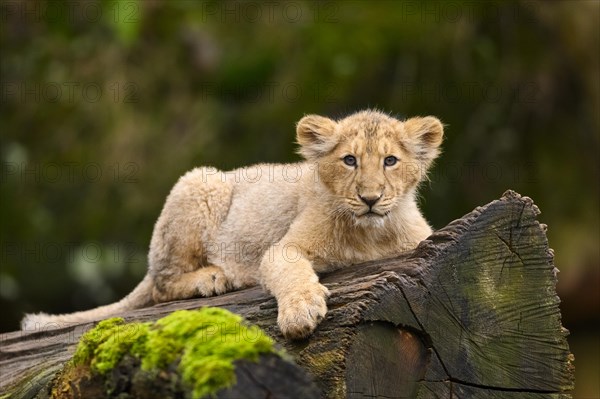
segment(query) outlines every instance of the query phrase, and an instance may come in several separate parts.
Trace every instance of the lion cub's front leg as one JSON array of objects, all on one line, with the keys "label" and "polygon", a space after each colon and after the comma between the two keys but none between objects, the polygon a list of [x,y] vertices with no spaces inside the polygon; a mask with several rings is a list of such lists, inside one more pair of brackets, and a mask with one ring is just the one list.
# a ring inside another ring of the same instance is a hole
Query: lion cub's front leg
[{"label": "lion cub's front leg", "polygon": [[310,335],[325,316],[327,312],[326,300],[329,295],[328,289],[319,283],[318,277],[309,260],[303,257],[292,259],[286,257],[281,245],[277,245],[271,248],[264,256],[260,266],[261,282],[276,298],[278,305],[278,325],[284,336],[291,339],[302,339]]}]

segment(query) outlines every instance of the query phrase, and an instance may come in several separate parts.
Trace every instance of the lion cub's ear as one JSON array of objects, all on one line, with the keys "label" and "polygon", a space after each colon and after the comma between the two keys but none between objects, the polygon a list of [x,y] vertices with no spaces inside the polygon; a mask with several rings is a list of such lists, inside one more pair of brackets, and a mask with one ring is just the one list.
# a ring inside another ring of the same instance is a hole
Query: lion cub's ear
[{"label": "lion cub's ear", "polygon": [[440,151],[439,147],[443,139],[443,125],[437,117],[430,116],[424,117],[416,117],[408,119],[404,123],[405,139],[410,148],[415,154],[417,158],[427,166],[439,155]]},{"label": "lion cub's ear", "polygon": [[296,130],[297,134],[297,141],[300,146],[299,153],[308,160],[316,158],[325,155],[329,152],[336,146],[337,142],[335,131],[336,122],[328,118],[316,115],[307,115],[300,120],[297,124]]}]

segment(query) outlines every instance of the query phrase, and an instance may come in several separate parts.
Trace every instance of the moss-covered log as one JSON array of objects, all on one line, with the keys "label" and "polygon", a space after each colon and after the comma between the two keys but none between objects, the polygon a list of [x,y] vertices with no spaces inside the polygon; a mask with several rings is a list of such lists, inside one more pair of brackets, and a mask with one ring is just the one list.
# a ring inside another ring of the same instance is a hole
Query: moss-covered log
[{"label": "moss-covered log", "polygon": [[113,318],[103,321],[82,336],[72,359],[51,383],[50,397],[54,399],[102,399],[109,398],[128,399],[143,398],[147,399],[184,398],[198,399],[209,396],[219,398],[246,397],[269,397],[285,395],[308,399],[319,397],[319,391],[306,372],[285,358],[286,354],[275,348],[273,340],[255,326],[249,326],[238,316],[220,308],[206,307],[196,311],[179,310],[153,323],[126,322],[121,318]]},{"label": "moss-covered log", "polygon": [[[255,288],[211,298],[172,302],[119,315],[128,320],[148,321],[160,318],[178,309],[194,309],[204,306],[220,306],[239,314],[262,328],[292,354],[298,363],[312,374],[324,397],[457,398],[569,398],[574,383],[572,359],[566,339],[567,332],[561,325],[559,302],[555,289],[557,273],[545,234],[545,227],[536,220],[539,211],[530,199],[509,191],[501,199],[479,208],[435,233],[415,250],[400,257],[351,266],[322,277],[322,281],[331,291],[328,315],[311,338],[302,342],[286,342],[276,327],[277,308],[274,299]],[[93,326],[88,324],[41,331],[3,334],[0,356],[0,389],[16,398],[31,398],[48,389],[54,375],[72,355],[80,335]]]}]

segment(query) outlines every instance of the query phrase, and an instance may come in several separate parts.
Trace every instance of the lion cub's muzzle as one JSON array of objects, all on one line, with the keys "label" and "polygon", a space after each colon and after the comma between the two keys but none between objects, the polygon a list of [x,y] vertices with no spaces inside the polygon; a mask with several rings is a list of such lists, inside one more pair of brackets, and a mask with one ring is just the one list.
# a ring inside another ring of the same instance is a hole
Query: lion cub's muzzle
[{"label": "lion cub's muzzle", "polygon": [[371,216],[375,217],[380,216],[384,216],[386,212],[382,212],[378,208],[384,193],[380,192],[381,193],[370,193],[358,194],[358,197],[362,203],[367,207],[362,209],[358,216]]},{"label": "lion cub's muzzle", "polygon": [[373,206],[381,199],[382,195],[383,194],[375,195],[360,195],[359,193],[359,199],[369,207],[369,210],[372,210]]}]

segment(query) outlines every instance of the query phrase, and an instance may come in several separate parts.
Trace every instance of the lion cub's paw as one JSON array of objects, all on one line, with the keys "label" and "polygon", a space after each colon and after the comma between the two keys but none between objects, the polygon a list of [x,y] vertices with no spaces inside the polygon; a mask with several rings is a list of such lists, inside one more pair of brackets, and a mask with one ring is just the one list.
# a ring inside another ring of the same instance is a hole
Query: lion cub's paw
[{"label": "lion cub's paw", "polygon": [[302,339],[308,337],[315,329],[327,312],[326,300],[329,295],[328,289],[322,285],[317,283],[309,287],[298,290],[294,290],[280,299],[278,309],[278,325],[284,336],[289,339]]},{"label": "lion cub's paw", "polygon": [[204,297],[209,297],[215,295],[219,295],[229,291],[230,289],[230,283],[228,279],[221,268],[212,266],[210,266],[205,268],[201,269],[202,274],[197,282],[198,293]]}]

